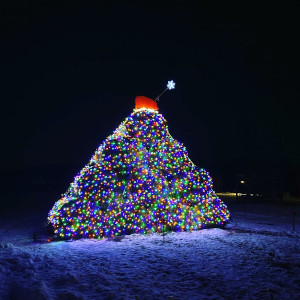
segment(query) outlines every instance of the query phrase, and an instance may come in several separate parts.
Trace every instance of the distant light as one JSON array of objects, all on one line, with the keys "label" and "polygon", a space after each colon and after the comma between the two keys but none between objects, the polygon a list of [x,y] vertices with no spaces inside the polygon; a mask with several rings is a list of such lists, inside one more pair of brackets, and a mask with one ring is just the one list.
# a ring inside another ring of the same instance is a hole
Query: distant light
[{"label": "distant light", "polygon": [[175,89],[175,85],[176,83],[172,80],[170,81],[168,81],[167,88],[170,90]]},{"label": "distant light", "polygon": [[243,180],[241,180],[240,183],[243,184],[246,182]]}]

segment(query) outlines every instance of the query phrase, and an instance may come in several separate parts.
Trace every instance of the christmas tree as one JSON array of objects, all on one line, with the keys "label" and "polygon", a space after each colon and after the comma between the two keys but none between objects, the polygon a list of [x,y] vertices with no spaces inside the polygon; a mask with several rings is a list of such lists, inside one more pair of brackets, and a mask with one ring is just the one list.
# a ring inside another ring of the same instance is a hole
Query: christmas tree
[{"label": "christmas tree", "polygon": [[101,238],[136,233],[196,230],[203,228],[217,226],[224,226],[229,220],[230,215],[225,204],[218,198],[213,190],[212,179],[206,170],[197,167],[189,158],[187,151],[183,144],[172,137],[168,130],[167,122],[162,115],[158,113],[157,102],[142,96],[135,98],[136,105],[134,110],[106,140],[101,144],[89,162],[74,179],[65,194],[54,205],[49,214],[48,219],[54,228],[55,236],[60,239],[91,238]]}]

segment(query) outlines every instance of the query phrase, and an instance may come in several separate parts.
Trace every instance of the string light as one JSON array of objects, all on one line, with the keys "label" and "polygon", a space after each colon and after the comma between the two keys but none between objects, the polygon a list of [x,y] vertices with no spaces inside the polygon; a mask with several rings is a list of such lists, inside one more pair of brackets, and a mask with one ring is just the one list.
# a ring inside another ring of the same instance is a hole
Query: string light
[{"label": "string light", "polygon": [[56,237],[61,239],[92,238],[102,238],[134,233],[141,233],[145,234],[153,232],[195,230],[212,226],[224,226],[229,220],[230,214],[225,204],[218,198],[213,190],[212,180],[208,172],[198,167],[189,159],[187,151],[183,144],[172,137],[169,132],[166,120],[157,110],[145,107],[134,110],[132,114],[122,122],[118,128],[98,148],[87,165],[76,176],[66,192],[54,205],[47,216],[53,226]]}]

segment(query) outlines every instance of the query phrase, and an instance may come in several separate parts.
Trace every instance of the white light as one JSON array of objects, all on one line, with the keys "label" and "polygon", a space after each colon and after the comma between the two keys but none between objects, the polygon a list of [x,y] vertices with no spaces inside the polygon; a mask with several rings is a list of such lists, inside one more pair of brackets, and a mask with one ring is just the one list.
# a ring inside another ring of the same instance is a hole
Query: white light
[{"label": "white light", "polygon": [[153,113],[158,113],[158,111],[154,109],[146,108],[142,107],[142,108],[132,110],[135,112],[145,111],[149,111]]},{"label": "white light", "polygon": [[168,81],[167,88],[170,90],[175,89],[175,83],[172,79],[171,81]]}]

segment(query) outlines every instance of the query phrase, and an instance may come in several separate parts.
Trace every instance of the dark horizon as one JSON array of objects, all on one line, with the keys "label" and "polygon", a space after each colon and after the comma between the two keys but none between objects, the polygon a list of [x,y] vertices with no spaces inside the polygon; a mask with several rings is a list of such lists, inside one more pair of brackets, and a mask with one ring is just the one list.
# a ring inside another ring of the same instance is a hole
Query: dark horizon
[{"label": "dark horizon", "polygon": [[72,179],[89,160],[95,150],[132,111],[135,96],[142,95],[154,98],[164,89],[167,81],[173,79],[176,83],[176,89],[165,94],[158,103],[160,113],[167,119],[171,135],[185,145],[193,162],[197,165],[206,169],[216,178],[221,177],[231,189],[236,174],[249,174],[264,170],[280,174],[286,192],[299,193],[300,158],[298,149],[299,123],[299,47],[297,39],[299,23],[297,11],[294,7],[238,7],[210,11],[202,9],[196,1],[178,1],[159,3],[114,1],[106,4],[92,3],[36,6],[26,2],[20,5],[7,2],[2,9],[1,28],[1,91],[2,107],[0,121],[5,143],[1,148],[1,180],[5,187],[1,194],[33,192],[40,182],[48,182],[46,192],[54,181],[53,191],[63,193]]}]

